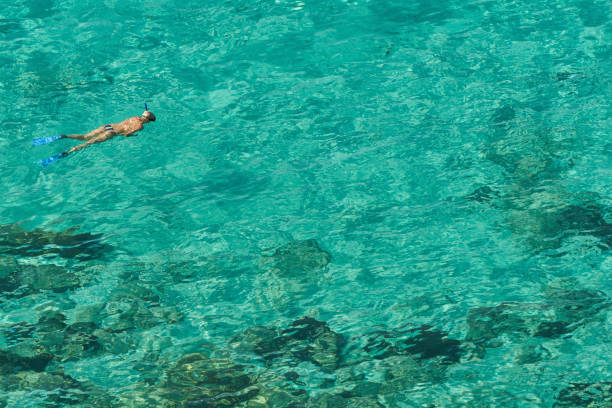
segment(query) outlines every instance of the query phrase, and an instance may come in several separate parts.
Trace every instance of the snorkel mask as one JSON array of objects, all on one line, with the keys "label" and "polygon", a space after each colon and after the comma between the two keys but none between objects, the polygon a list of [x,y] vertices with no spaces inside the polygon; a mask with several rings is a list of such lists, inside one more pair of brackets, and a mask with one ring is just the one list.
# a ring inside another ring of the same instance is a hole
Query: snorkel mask
[{"label": "snorkel mask", "polygon": [[145,112],[143,115],[143,117],[148,113],[147,117],[149,121],[154,122],[156,119],[155,115],[151,112],[148,109],[147,103],[144,103],[145,107]]}]

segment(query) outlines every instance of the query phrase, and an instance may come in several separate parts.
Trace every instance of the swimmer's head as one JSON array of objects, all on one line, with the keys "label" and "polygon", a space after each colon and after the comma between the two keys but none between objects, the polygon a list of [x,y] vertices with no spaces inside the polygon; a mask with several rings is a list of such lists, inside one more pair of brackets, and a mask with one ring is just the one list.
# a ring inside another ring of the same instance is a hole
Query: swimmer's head
[{"label": "swimmer's head", "polygon": [[155,115],[151,112],[151,111],[147,110],[141,115],[143,123],[152,122],[154,122],[156,119]]}]

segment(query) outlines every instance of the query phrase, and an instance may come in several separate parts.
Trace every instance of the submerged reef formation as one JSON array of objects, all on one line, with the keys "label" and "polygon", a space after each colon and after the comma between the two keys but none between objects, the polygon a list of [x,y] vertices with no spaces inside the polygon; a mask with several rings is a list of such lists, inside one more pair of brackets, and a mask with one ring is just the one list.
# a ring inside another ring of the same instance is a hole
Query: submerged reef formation
[{"label": "submerged reef formation", "polygon": [[325,323],[309,317],[304,317],[291,323],[287,329],[281,330],[275,328],[259,327],[253,327],[248,329],[242,334],[230,340],[230,346],[235,349],[253,352],[262,357],[269,366],[277,361],[290,365],[296,365],[300,362],[308,361],[328,372],[335,370],[340,364],[340,355],[344,340],[343,336],[332,331]]},{"label": "submerged reef formation", "polygon": [[[190,312],[164,303],[172,290],[165,290],[168,285],[195,284],[218,275],[190,269],[201,267],[193,263],[176,264],[178,271],[164,264],[168,277],[154,282],[144,264],[121,273],[118,280],[99,301],[71,304],[74,310],[65,310],[55,306],[40,306],[33,317],[0,324],[0,395],[26,394],[42,406],[150,407],[175,408],[200,407],[283,408],[376,408],[406,405],[406,394],[419,394],[422,384],[439,385],[450,379],[452,370],[465,362],[484,358],[490,348],[506,345],[524,350],[515,353],[519,365],[529,364],[548,358],[550,351],[539,343],[551,340],[560,341],[585,325],[602,322],[610,299],[601,291],[583,288],[570,280],[558,280],[544,287],[542,302],[505,302],[471,309],[467,316],[467,333],[462,338],[433,325],[405,323],[402,327],[378,327],[345,334],[330,322],[301,314],[277,324],[246,327],[228,341],[212,342],[191,329]],[[292,302],[297,297],[315,292],[332,257],[314,240],[292,242],[260,256],[257,281],[268,286],[282,284],[278,292]],[[79,273],[57,265],[33,265],[6,254],[0,257],[0,288],[7,301],[28,301],[28,296],[44,298],[67,292],[76,296],[87,289],[87,280]],[[605,406],[609,401],[610,383],[575,383],[557,392],[555,406]],[[120,365],[131,372],[131,383],[110,387],[91,384],[77,373],[97,362]],[[473,200],[486,202],[499,199],[495,190],[482,189]],[[185,330],[193,337],[174,347],[171,332]],[[0,396],[0,406],[11,405],[10,400]]]},{"label": "submerged reef formation", "polygon": [[561,391],[557,397],[555,402],[552,408],[577,407],[602,408],[612,406],[612,382],[602,382],[598,383],[572,383]]},{"label": "submerged reef formation", "polygon": [[487,185],[484,185],[477,188],[470,194],[465,197],[467,200],[476,202],[481,203],[488,203],[500,198],[500,194],[497,190]]},{"label": "submerged reef formation", "polygon": [[162,324],[168,325],[179,322],[184,318],[182,314],[175,306],[164,306],[160,304],[160,298],[153,288],[141,283],[128,282],[123,284],[113,291],[106,302],[93,304],[77,308],[76,318],[78,322],[94,324],[109,333],[119,333],[134,329],[147,329]]},{"label": "submerged reef formation", "polygon": [[229,348],[240,355],[252,353],[263,359],[269,372],[278,372],[283,374],[287,386],[300,388],[309,383],[296,370],[305,363],[315,365],[329,380],[320,385],[329,390],[322,394],[309,396],[307,406],[320,407],[385,407],[380,401],[401,390],[408,390],[423,382],[437,382],[443,380],[446,367],[459,361],[464,352],[458,340],[448,338],[446,334],[430,326],[422,326],[414,329],[377,331],[352,339],[333,331],[326,323],[310,317],[305,317],[291,322],[286,329],[260,326],[248,328],[229,342]]},{"label": "submerged reef formation", "polygon": [[565,240],[578,236],[593,237],[598,241],[594,244],[604,251],[612,248],[612,223],[607,222],[604,216],[606,209],[601,205],[588,199],[583,199],[578,202],[572,202],[571,198],[567,198],[569,203],[549,203],[541,207],[529,208],[518,211],[513,211],[510,219],[515,231],[527,236],[528,242],[535,248],[541,250],[561,248]]},{"label": "submerged reef formation", "polygon": [[89,260],[98,258],[112,250],[111,246],[101,241],[102,234],[82,233],[76,233],[76,228],[69,229],[62,232],[53,232],[38,228],[33,230],[26,230],[18,225],[14,224],[0,225],[0,254],[9,254],[25,257],[52,254],[56,254],[64,258],[78,258],[84,260]]},{"label": "submerged reef formation", "polygon": [[103,349],[92,327],[76,324],[66,325],[64,315],[53,309],[43,311],[35,324],[25,322],[0,325],[0,343],[4,345],[0,349],[0,390],[4,393],[15,391],[36,393],[44,396],[45,406],[61,406],[61,404],[95,404],[102,407],[111,406],[104,401],[111,401],[104,393],[92,386],[80,382],[63,373],[59,363],[87,358],[97,355]]},{"label": "submerged reef formation", "polygon": [[[481,185],[464,197],[470,201],[486,204],[490,207],[503,210],[509,227],[522,241],[539,253],[545,251],[552,256],[561,256],[568,252],[561,249],[567,242],[577,237],[592,237],[591,243],[582,243],[603,251],[612,248],[612,225],[606,217],[609,211],[598,194],[591,192],[574,192],[565,185],[563,176],[576,165],[576,146],[582,142],[573,128],[543,128],[537,111],[519,108],[515,102],[507,101],[492,111],[490,121],[490,139],[483,153],[493,163],[499,166],[503,173],[503,178],[490,185]],[[558,72],[556,78],[559,82],[566,84],[583,79],[581,75],[570,72]]]},{"label": "submerged reef formation", "polygon": [[[544,292],[546,298],[544,302],[536,303],[504,302],[496,306],[474,308],[468,313],[467,321],[469,329],[465,339],[480,348],[480,355],[484,354],[485,348],[498,346],[506,342],[519,343],[523,342],[528,338],[553,339],[571,335],[573,331],[587,324],[600,322],[604,319],[603,312],[612,305],[609,298],[603,292],[595,290],[578,288],[570,282],[561,280],[549,285]],[[534,358],[538,360],[540,356],[531,355],[519,358],[524,362],[534,362]]]},{"label": "submerged reef formation", "polygon": [[43,371],[51,361],[69,361],[94,356],[103,348],[98,338],[98,329],[93,325],[80,323],[66,324],[66,319],[64,315],[52,309],[41,314],[38,320],[35,324],[24,322],[9,324],[0,326],[0,338],[6,346],[0,348],[4,361],[11,362],[13,370],[23,367],[36,371]]},{"label": "submerged reef formation", "polygon": [[331,261],[331,255],[320,247],[317,241],[313,239],[299,241],[295,241],[269,251],[265,251],[259,258],[258,266],[260,272],[257,279],[257,299],[266,309],[270,308],[284,310],[291,308],[295,301],[308,294],[316,292],[319,288],[327,266]]},{"label": "submerged reef formation", "polygon": [[465,351],[462,349],[460,340],[447,338],[447,333],[437,330],[430,326],[425,325],[418,328],[401,331],[377,331],[365,337],[366,343],[363,349],[375,359],[383,359],[391,356],[410,355],[417,359],[437,359],[443,364],[450,364],[459,362]]},{"label": "submerged reef formation", "polygon": [[258,393],[258,389],[254,386],[255,378],[247,373],[244,366],[236,364],[228,359],[210,358],[201,353],[192,353],[180,357],[166,372],[166,379],[160,386],[159,395],[166,400],[180,403],[180,406],[197,406],[212,407],[233,406],[240,402],[249,400]]},{"label": "submerged reef formation", "polygon": [[311,272],[324,268],[331,260],[331,255],[320,248],[316,240],[311,239],[307,240],[292,242],[285,245],[274,250],[274,254],[260,257],[260,268],[269,270],[278,275],[295,277],[306,276]]},{"label": "submerged reef formation", "polygon": [[606,214],[610,210],[600,203],[595,194],[571,195],[553,188],[548,188],[544,191],[537,189],[533,192],[514,192],[503,194],[496,189],[486,185],[477,188],[464,199],[488,205],[494,208],[503,209],[508,213],[507,219],[512,231],[525,237],[525,242],[537,251],[556,250],[561,249],[566,242],[577,237],[593,237],[593,245],[602,250],[609,250],[612,246],[612,223],[607,221]]},{"label": "submerged reef formation", "polygon": [[61,293],[81,286],[80,278],[77,274],[67,268],[52,264],[28,265],[21,265],[11,256],[0,256],[0,296],[11,297],[20,297],[43,291],[51,291],[57,293]]},{"label": "submerged reef formation", "polygon": [[[116,355],[124,355],[133,350],[139,343],[137,332],[152,328],[163,323],[166,327],[183,319],[183,315],[173,307],[161,306],[159,295],[149,287],[138,282],[127,282],[113,291],[106,301],[98,304],[78,305],[69,316],[55,306],[39,307],[37,317],[33,320],[0,324],[0,395],[18,396],[29,392],[41,406],[56,406],[75,405],[109,407],[114,406],[113,398],[94,387],[63,373],[63,365]],[[4,291],[3,295],[12,302],[22,302],[26,304],[37,294],[43,300],[54,293],[76,288],[80,284],[79,279],[65,268],[53,265],[37,266],[17,263],[12,257],[4,256],[0,265],[0,276]]]},{"label": "submerged reef formation", "polygon": [[93,385],[77,381],[60,370],[56,372],[46,372],[26,371],[5,375],[0,374],[0,390],[6,393],[13,391],[19,391],[42,397],[41,406],[46,407],[81,406],[87,406],[105,408],[112,408],[111,404],[112,398]]}]

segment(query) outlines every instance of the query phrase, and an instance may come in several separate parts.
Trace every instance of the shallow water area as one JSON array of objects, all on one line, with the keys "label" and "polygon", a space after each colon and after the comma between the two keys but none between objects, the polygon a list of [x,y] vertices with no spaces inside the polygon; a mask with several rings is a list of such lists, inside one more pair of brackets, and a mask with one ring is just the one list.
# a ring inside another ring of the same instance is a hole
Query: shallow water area
[{"label": "shallow water area", "polygon": [[[493,2],[473,1],[249,1],[245,2],[123,1],[0,0],[0,108],[3,200],[0,205],[0,407],[361,407],[468,406],[564,407],[611,406],[610,304],[612,257],[610,74],[612,66],[612,5],[602,1]],[[134,138],[117,137],[42,167],[36,162],[78,144],[68,139],[34,147],[32,139],[64,133],[80,133],[142,113],[145,101],[158,118]]]}]

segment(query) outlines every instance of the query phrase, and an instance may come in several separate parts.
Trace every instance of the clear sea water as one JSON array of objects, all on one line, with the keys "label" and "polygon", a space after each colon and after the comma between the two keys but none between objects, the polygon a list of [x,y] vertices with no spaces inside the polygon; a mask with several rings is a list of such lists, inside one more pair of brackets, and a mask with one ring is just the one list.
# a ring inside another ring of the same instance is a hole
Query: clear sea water
[{"label": "clear sea water", "polygon": [[[98,406],[103,407],[517,407],[612,406],[610,320],[612,221],[612,106],[612,3],[604,1],[365,0],[121,1],[0,0],[0,178],[4,196],[0,204],[0,255],[3,268],[0,298],[0,407]],[[41,168],[36,162],[77,144],[64,140],[33,147],[31,139],[63,133],[80,133],[142,113],[144,101],[158,117],[134,138],[118,137]],[[255,327],[266,327],[274,341],[266,352],[241,339]],[[306,321],[317,327],[301,337],[288,329]],[[323,340],[339,339],[336,349]],[[320,353],[334,362],[321,364]]]}]

